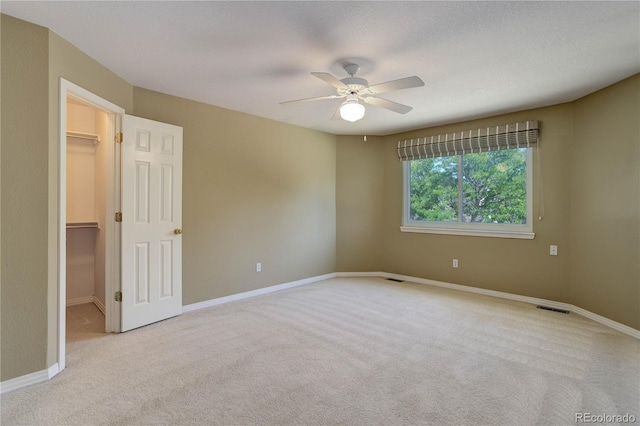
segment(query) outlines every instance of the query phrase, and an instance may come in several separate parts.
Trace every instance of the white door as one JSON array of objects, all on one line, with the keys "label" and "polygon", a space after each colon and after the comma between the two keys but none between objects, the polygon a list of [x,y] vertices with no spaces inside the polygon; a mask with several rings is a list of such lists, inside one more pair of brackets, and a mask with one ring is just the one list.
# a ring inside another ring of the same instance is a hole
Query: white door
[{"label": "white door", "polygon": [[129,330],[181,314],[182,302],[182,128],[150,120],[124,115],[122,126],[123,135],[122,152],[122,195],[121,258],[122,278],[121,331]]}]

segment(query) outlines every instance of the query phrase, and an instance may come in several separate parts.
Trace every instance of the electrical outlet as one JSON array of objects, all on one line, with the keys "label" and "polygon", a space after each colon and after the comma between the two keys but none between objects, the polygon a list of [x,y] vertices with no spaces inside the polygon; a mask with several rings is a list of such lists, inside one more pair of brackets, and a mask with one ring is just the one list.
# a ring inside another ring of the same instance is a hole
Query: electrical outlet
[{"label": "electrical outlet", "polygon": [[258,263],[256,263],[256,272],[261,272],[262,268],[262,266],[260,262]]},{"label": "electrical outlet", "polygon": [[558,254],[558,246],[556,245],[550,245],[550,250],[549,254],[552,256],[557,256]]},{"label": "electrical outlet", "polygon": [[453,268],[458,268],[458,259],[453,259]]}]

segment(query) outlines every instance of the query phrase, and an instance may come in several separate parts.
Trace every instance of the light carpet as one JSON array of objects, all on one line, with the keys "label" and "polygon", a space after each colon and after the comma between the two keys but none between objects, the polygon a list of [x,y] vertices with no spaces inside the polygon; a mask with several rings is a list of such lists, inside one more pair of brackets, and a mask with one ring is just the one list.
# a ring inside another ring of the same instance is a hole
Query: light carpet
[{"label": "light carpet", "polygon": [[1,423],[7,425],[83,424],[254,425],[482,425],[575,424],[576,413],[631,415],[640,420],[640,341],[577,315],[542,311],[528,304],[411,283],[399,283],[377,278],[338,278],[201,310],[118,335],[72,342],[67,345],[67,368],[52,380],[1,396]]}]

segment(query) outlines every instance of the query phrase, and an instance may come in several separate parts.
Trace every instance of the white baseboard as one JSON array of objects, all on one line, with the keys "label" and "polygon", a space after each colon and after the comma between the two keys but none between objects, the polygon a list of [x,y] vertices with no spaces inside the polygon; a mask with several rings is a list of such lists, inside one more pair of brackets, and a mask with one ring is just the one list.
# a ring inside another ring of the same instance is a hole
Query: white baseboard
[{"label": "white baseboard", "polygon": [[334,275],[337,277],[384,277],[386,278],[388,274],[387,273],[378,271],[379,272],[336,272]]},{"label": "white baseboard", "polygon": [[85,297],[78,298],[66,300],[66,307],[72,306],[89,303],[95,304],[98,309],[106,316],[106,308],[104,304],[95,296],[89,296]]},{"label": "white baseboard", "polygon": [[97,297],[93,296],[92,301],[101,312],[106,316],[106,308],[105,306]]},{"label": "white baseboard", "polygon": [[66,307],[71,306],[89,303],[93,303],[94,301],[94,296],[85,296],[87,297],[83,297],[72,299],[68,299],[66,302]]},{"label": "white baseboard", "polygon": [[183,313],[235,301],[266,294],[286,289],[329,279],[335,277],[336,273],[332,273],[295,281],[267,287],[251,291],[226,296],[183,306],[182,311]]},{"label": "white baseboard", "polygon": [[0,384],[0,394],[2,394],[49,380],[59,373],[59,368],[57,363],[47,369],[32,373],[2,382]]},{"label": "white baseboard", "polygon": [[640,330],[638,330],[594,313],[579,307],[571,305],[572,307],[570,310],[580,315],[590,319],[603,325],[607,326],[620,332],[636,338],[636,339],[640,339]]}]

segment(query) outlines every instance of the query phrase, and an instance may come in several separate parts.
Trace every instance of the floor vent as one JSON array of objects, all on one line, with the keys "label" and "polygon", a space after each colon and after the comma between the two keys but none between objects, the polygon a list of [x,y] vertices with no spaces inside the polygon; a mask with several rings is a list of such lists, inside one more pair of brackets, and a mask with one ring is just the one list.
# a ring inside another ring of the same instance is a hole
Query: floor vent
[{"label": "floor vent", "polygon": [[403,280],[392,278],[387,278],[387,280],[397,282],[403,282]]},{"label": "floor vent", "polygon": [[556,312],[560,313],[569,314],[570,312],[571,311],[545,306],[540,305],[536,307],[539,309],[541,309]]}]

